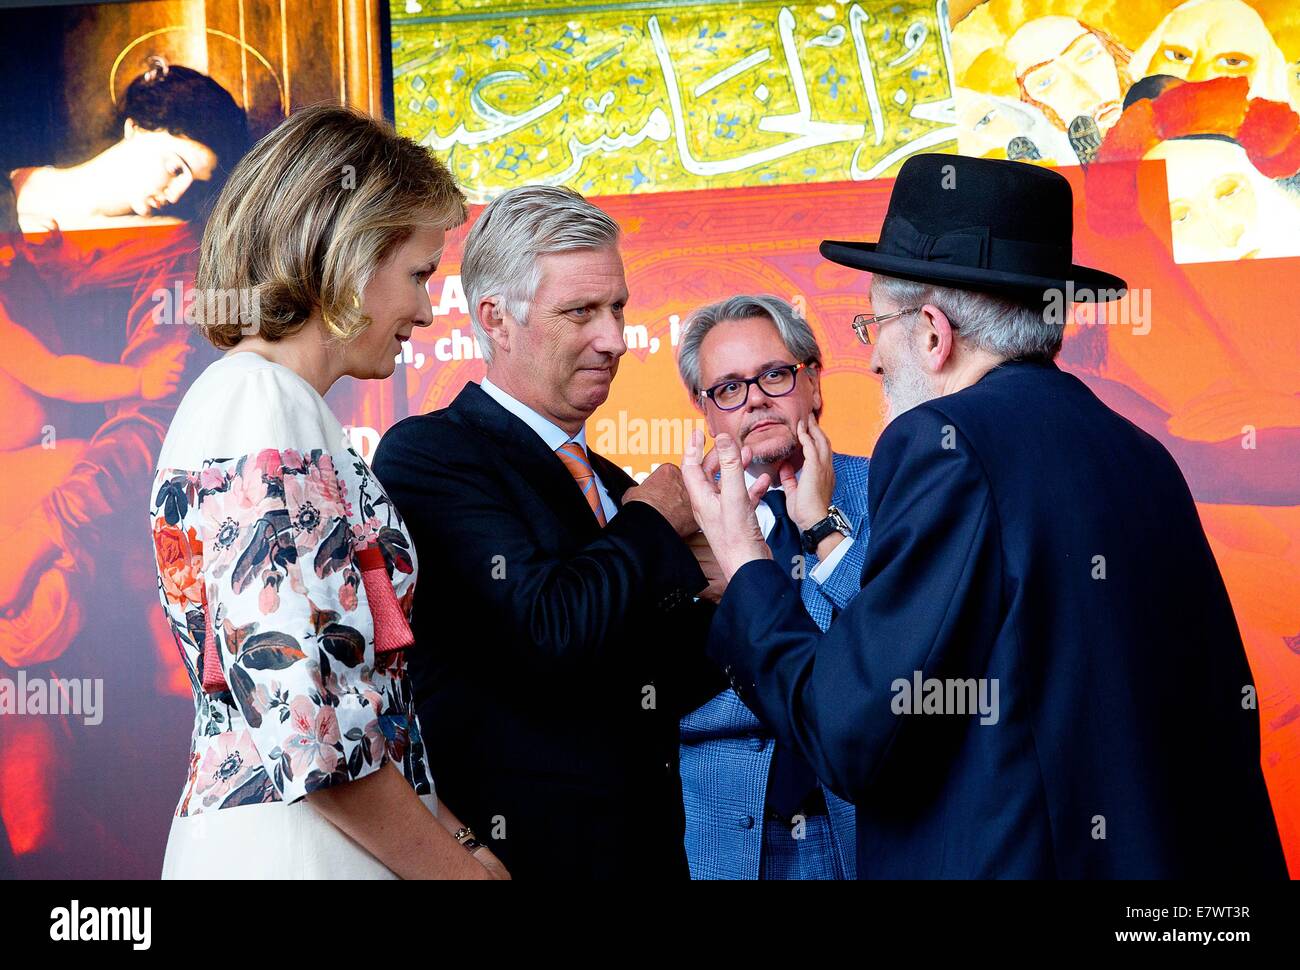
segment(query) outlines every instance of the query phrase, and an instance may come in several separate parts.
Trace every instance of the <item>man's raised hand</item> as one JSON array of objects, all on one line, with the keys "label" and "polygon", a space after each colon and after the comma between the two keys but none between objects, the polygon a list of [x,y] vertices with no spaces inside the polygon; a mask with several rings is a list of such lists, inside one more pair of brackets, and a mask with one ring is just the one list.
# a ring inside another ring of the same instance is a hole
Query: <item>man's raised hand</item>
[{"label": "man's raised hand", "polygon": [[806,421],[800,420],[795,429],[802,450],[803,464],[798,480],[792,465],[784,462],[779,469],[781,485],[786,497],[787,512],[801,532],[807,530],[825,517],[834,492],[835,482],[832,447],[815,416],[810,415]]},{"label": "man's raised hand", "polygon": [[660,464],[641,484],[627,489],[622,498],[623,503],[641,501],[656,509],[683,539],[698,531],[686,490],[683,486],[680,470],[673,464]]},{"label": "man's raised hand", "polygon": [[769,475],[764,474],[748,489],[745,484],[743,454],[732,437],[725,434],[718,436],[714,449],[706,456],[704,452],[704,434],[698,430],[692,433],[683,459],[682,475],[695,517],[706,537],[727,582],[745,562],[772,557],[753,511],[770,485]]}]

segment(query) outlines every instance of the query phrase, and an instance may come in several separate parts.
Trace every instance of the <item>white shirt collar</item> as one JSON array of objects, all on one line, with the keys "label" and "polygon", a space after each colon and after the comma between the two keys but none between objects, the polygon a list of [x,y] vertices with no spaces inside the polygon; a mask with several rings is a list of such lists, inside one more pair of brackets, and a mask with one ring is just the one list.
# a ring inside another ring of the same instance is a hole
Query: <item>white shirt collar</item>
[{"label": "white shirt collar", "polygon": [[585,424],[572,436],[551,421],[495,385],[485,377],[481,383],[481,389],[508,411],[520,419],[542,438],[550,450],[555,451],[570,440],[577,441],[586,453]]},{"label": "white shirt collar", "polygon": [[[757,480],[757,476],[751,473],[747,467],[744,472],[745,480],[747,488],[752,486]],[[770,483],[769,490],[783,490],[781,484],[779,476]],[[802,472],[802,468],[795,472],[796,481],[798,481]]]}]

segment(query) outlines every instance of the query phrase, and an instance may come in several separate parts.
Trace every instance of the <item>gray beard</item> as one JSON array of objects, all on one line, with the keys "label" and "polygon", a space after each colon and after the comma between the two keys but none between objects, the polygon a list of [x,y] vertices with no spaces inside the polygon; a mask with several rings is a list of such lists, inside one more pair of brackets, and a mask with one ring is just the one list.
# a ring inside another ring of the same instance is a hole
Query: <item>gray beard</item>
[{"label": "gray beard", "polygon": [[915,407],[932,399],[936,396],[926,380],[917,360],[913,354],[901,369],[896,369],[893,377],[886,377],[883,383],[885,403],[882,409],[886,424]]},{"label": "gray beard", "polygon": [[797,442],[792,442],[786,446],[769,452],[756,453],[752,457],[751,464],[764,465],[775,465],[790,457],[799,446]]}]

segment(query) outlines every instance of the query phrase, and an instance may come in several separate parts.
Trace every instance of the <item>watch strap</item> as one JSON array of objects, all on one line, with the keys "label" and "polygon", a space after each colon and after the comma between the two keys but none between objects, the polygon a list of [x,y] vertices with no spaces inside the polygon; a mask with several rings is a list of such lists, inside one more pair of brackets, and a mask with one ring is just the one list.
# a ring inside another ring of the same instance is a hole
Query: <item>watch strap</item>
[{"label": "watch strap", "polygon": [[833,532],[837,531],[846,536],[850,535],[851,529],[846,519],[839,509],[832,504],[828,508],[828,515],[801,533],[801,542],[806,553],[813,553],[821,541]]}]

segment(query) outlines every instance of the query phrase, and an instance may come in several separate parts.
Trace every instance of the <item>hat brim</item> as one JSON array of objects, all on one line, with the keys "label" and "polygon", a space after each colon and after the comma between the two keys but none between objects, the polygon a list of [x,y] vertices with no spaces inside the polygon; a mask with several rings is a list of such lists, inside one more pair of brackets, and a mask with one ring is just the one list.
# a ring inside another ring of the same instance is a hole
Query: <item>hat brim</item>
[{"label": "hat brim", "polygon": [[882,254],[877,251],[877,243],[827,240],[820,244],[819,251],[824,258],[839,264],[863,271],[874,272],[911,281],[988,292],[1034,303],[1045,303],[1055,298],[1055,294],[1074,294],[1073,302],[1107,302],[1123,297],[1127,291],[1126,280],[1104,271],[1072,264],[1069,279],[1034,276]]}]

